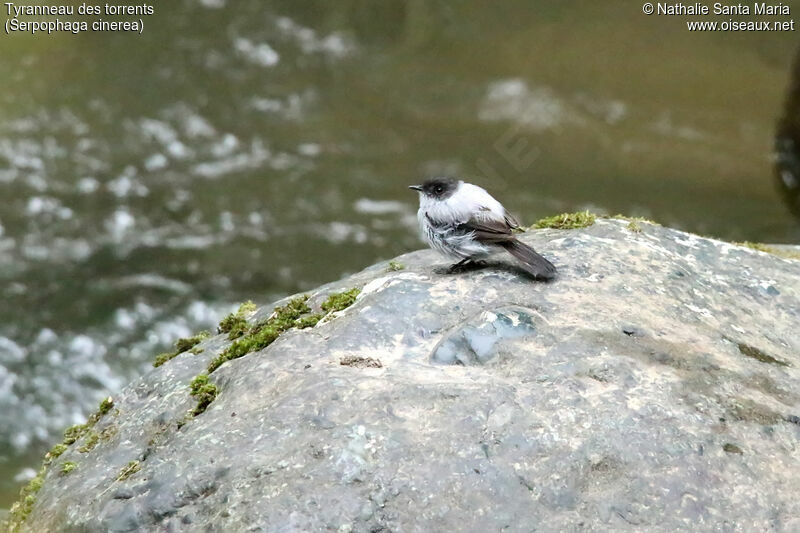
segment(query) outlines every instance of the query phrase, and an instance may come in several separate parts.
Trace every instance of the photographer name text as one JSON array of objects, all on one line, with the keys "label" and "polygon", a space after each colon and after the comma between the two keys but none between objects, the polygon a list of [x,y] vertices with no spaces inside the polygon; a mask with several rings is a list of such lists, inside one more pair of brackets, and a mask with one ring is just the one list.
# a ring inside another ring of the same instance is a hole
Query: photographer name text
[{"label": "photographer name text", "polygon": [[692,4],[678,3],[657,3],[656,15],[742,15],[791,16],[790,6],[785,4],[780,3],[772,4],[768,3],[738,4],[725,4],[718,2],[711,5],[697,2]]}]

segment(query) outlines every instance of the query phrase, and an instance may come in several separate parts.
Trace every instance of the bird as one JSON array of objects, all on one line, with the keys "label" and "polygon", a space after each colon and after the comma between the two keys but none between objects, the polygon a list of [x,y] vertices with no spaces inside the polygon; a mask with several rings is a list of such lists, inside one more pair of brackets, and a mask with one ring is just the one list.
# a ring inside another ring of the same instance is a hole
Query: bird
[{"label": "bird", "polygon": [[432,249],[459,261],[450,267],[449,272],[456,272],[489,255],[493,249],[502,248],[516,258],[526,272],[536,279],[550,280],[556,276],[556,267],[532,248],[518,240],[512,232],[520,225],[505,209],[502,204],[493,197],[483,188],[452,177],[433,177],[418,185],[408,186],[419,193],[420,205],[417,214],[422,237]]}]

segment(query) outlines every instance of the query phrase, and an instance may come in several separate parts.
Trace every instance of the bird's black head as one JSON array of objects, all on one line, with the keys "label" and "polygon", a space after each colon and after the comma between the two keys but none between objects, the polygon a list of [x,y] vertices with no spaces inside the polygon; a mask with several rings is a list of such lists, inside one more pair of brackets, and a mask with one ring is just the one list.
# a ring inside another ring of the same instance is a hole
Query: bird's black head
[{"label": "bird's black head", "polygon": [[418,191],[431,198],[439,200],[445,200],[454,194],[460,182],[456,179],[448,177],[436,177],[427,180],[421,185],[410,186],[409,188]]}]

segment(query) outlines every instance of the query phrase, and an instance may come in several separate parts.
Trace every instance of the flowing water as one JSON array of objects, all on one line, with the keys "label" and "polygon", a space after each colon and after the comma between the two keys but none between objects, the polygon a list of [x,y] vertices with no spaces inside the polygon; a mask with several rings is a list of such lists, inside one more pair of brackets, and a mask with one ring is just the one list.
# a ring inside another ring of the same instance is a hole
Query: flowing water
[{"label": "flowing water", "polygon": [[98,401],[149,369],[152,358],[178,337],[210,328],[242,299],[262,302],[315,287],[383,259],[421,247],[415,228],[416,195],[405,187],[433,173],[459,174],[487,187],[526,223],[556,212],[584,209],[650,217],[668,225],[733,240],[798,242],[800,231],[775,191],[771,155],[774,125],[781,112],[796,33],[688,33],[682,18],[644,17],[639,6],[625,2],[476,2],[343,0],[336,2],[178,0],[158,3],[142,35],[100,33],[0,37],[0,372],[0,507],[6,506],[66,425],[82,422]]}]

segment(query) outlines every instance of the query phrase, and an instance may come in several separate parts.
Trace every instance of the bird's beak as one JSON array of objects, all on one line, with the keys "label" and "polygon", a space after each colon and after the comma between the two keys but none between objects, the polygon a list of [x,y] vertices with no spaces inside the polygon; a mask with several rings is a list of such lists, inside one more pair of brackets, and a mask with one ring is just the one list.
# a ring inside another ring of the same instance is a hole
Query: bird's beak
[{"label": "bird's beak", "polygon": [[422,192],[422,186],[418,185],[413,185],[408,187],[410,189]]}]

